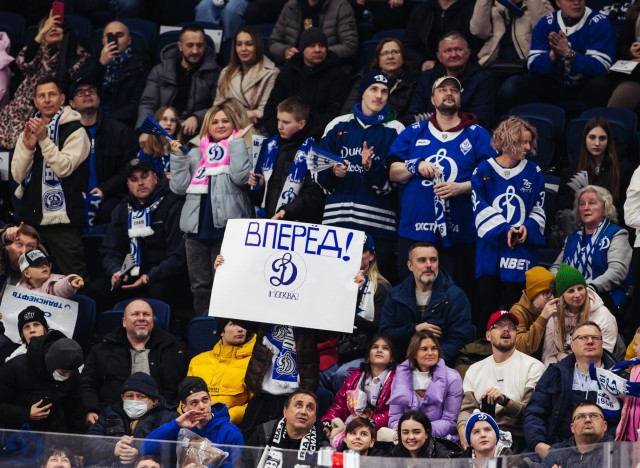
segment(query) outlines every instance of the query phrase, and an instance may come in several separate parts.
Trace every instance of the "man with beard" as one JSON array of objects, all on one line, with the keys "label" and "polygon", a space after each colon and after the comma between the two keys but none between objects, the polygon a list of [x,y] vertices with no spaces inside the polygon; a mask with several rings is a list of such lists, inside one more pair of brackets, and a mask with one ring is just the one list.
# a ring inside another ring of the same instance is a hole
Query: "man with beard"
[{"label": "man with beard", "polygon": [[121,390],[124,383],[134,372],[143,372],[150,375],[155,381],[159,395],[165,399],[169,408],[176,409],[178,402],[178,385],[187,373],[187,358],[185,346],[174,335],[159,328],[155,328],[152,308],[146,301],[139,299],[129,303],[125,309],[121,328],[106,335],[102,342],[93,347],[87,359],[81,377],[81,388],[87,425],[93,425],[98,419],[99,415],[106,407],[121,402]]},{"label": "man with beard", "polygon": [[510,312],[502,310],[493,313],[487,324],[486,339],[491,343],[492,355],[470,366],[465,375],[463,383],[464,396],[457,423],[461,443],[465,449],[468,445],[465,434],[466,423],[475,409],[491,414],[502,430],[510,431],[513,439],[512,449],[517,453],[521,452],[525,447],[522,423],[524,411],[537,383],[545,369],[541,362],[516,350],[516,334],[518,319]]},{"label": "man with beard", "polygon": [[[475,285],[475,254],[476,230],[474,225],[471,195],[471,175],[480,162],[495,154],[490,144],[491,136],[485,129],[478,125],[476,115],[460,111],[462,86],[455,76],[443,76],[433,83],[431,100],[436,112],[427,120],[416,123],[404,130],[394,142],[389,153],[389,180],[402,184],[398,233],[398,251],[402,255],[414,242],[427,241],[445,248],[441,260],[458,285],[463,289],[473,304]],[[485,323],[475,323],[478,330],[483,328]],[[402,265],[406,259],[400,258],[397,265]]]},{"label": "man with beard", "polygon": [[395,351],[394,356],[397,363],[405,359],[408,342],[415,332],[427,330],[433,333],[438,339],[441,346],[443,357],[451,367],[454,363],[460,348],[474,340],[475,334],[471,320],[471,309],[467,298],[461,289],[455,285],[448,273],[439,268],[439,254],[435,245],[428,242],[418,242],[409,248],[407,267],[413,275],[408,277],[389,291],[388,295],[381,314],[380,332],[393,340]]},{"label": "man with beard", "polygon": [[[136,129],[140,126],[148,114],[153,115],[156,110],[163,106],[173,106],[179,113],[182,132],[185,137],[191,137],[199,130],[206,112],[214,101],[220,69],[216,62],[215,51],[206,45],[205,34],[201,27],[193,24],[182,28],[178,43],[168,45],[161,51],[161,62],[152,69],[148,77],[146,86],[140,100]],[[141,147],[149,136],[142,133],[139,138]]]}]

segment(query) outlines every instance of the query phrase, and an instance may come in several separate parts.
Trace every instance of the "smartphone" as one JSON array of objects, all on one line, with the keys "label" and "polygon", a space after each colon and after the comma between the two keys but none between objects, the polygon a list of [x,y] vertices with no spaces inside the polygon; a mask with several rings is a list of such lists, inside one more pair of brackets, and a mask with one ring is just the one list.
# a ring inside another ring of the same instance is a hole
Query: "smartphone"
[{"label": "smartphone", "polygon": [[59,23],[62,24],[64,23],[64,2],[55,1],[53,3],[52,1],[52,6],[51,10],[53,16],[59,16]]},{"label": "smartphone", "polygon": [[50,397],[45,396],[45,397],[42,398],[42,402],[39,406],[39,407],[43,407],[48,405],[48,404],[52,403],[52,401]]},{"label": "smartphone", "polygon": [[108,33],[107,36],[107,42],[110,43],[118,43],[118,37],[116,34],[112,33]]},{"label": "smartphone", "polygon": [[480,408],[482,412],[488,414],[493,417],[495,418],[495,411],[496,407],[495,403],[492,404],[488,402],[488,398],[486,397],[481,400],[481,408]]}]

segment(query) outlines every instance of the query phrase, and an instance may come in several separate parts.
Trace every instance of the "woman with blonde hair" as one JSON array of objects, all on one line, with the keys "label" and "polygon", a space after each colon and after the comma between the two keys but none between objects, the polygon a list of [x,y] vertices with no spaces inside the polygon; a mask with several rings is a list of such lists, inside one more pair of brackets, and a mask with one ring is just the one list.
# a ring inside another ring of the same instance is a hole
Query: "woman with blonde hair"
[{"label": "woman with blonde hair", "polygon": [[222,71],[218,83],[214,105],[218,104],[226,99],[235,98],[243,105],[246,110],[251,123],[256,124],[262,118],[265,106],[275,82],[279,70],[269,58],[264,55],[264,45],[262,36],[257,28],[250,26],[243,26],[235,35],[233,41],[230,62]]},{"label": "woman with blonde hair", "polygon": [[525,285],[525,270],[537,264],[537,249],[545,245],[544,231],[545,225],[544,199],[545,193],[544,178],[539,167],[526,157],[536,152],[537,134],[535,127],[525,120],[518,117],[509,117],[498,126],[494,132],[491,143],[499,155],[480,163],[471,178],[473,208],[478,238],[476,252],[476,276],[478,280],[479,300],[481,314],[478,323],[485,323],[495,310],[508,309],[518,300]]},{"label": "woman with blonde hair", "polygon": [[588,287],[584,277],[575,267],[562,263],[556,274],[556,294],[560,298],[557,315],[550,317],[547,323],[543,347],[542,360],[545,365],[558,362],[571,353],[571,336],[578,324],[585,321],[592,321],[600,327],[602,334],[603,348],[612,353],[618,337],[618,328],[615,318],[607,308],[600,297],[592,288]]},{"label": "woman with blonde hair", "polygon": [[210,108],[205,116],[198,138],[192,141],[197,144],[186,156],[180,148],[180,141],[171,142],[171,162],[172,176],[169,187],[176,194],[186,196],[180,219],[180,228],[186,235],[185,247],[191,288],[194,295],[194,308],[196,315],[203,313],[209,305],[214,273],[213,263],[220,251],[226,225],[229,219],[253,217],[254,213],[248,193],[247,183],[251,166],[249,150],[243,138],[252,125],[241,127],[244,110],[227,101]]}]

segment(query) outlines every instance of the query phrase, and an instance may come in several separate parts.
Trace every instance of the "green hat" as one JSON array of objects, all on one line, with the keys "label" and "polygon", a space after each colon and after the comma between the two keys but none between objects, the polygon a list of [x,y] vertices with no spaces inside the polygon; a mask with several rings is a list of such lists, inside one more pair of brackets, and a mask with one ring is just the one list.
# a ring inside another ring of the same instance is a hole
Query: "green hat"
[{"label": "green hat", "polygon": [[559,268],[556,274],[556,293],[559,298],[565,291],[573,286],[580,284],[587,286],[584,276],[573,266],[566,264],[562,264]]}]

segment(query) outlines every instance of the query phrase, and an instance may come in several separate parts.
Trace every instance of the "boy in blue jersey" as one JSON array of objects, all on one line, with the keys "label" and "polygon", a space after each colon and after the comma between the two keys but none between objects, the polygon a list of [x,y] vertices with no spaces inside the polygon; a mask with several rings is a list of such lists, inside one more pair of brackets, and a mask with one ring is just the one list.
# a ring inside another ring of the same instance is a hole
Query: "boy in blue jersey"
[{"label": "boy in blue jersey", "polygon": [[[471,176],[477,165],[495,153],[490,144],[491,137],[485,129],[476,124],[476,115],[460,111],[462,87],[458,79],[449,75],[438,79],[434,82],[431,99],[436,112],[428,120],[413,124],[400,134],[391,148],[389,179],[402,184],[400,210],[398,252],[404,255],[415,242],[431,242],[442,248],[442,259],[448,272],[452,272],[455,283],[465,291],[473,304],[475,286],[474,267],[476,234],[473,222],[471,199]],[[407,256],[399,260],[398,265],[406,266]]]},{"label": "boy in blue jersey", "polygon": [[396,269],[394,252],[396,233],[396,211],[391,193],[393,188],[387,176],[387,155],[393,142],[404,127],[386,105],[392,83],[386,75],[377,69],[364,74],[360,86],[361,101],[354,106],[352,113],[335,118],[326,127],[324,136],[317,147],[342,158],[344,162],[317,173],[316,180],[326,194],[323,224],[339,226],[369,232],[374,239],[377,248],[380,270],[386,278],[394,278]]},{"label": "boy in blue jersey", "polygon": [[277,107],[278,132],[263,143],[255,170],[250,175],[248,183],[254,189],[251,193],[255,205],[264,208],[264,216],[268,218],[317,223],[321,222],[324,203],[324,195],[321,188],[313,181],[307,169],[306,158],[314,142],[313,138],[309,136],[309,129],[307,125],[310,110],[308,105],[301,97],[295,96],[283,100]]}]

